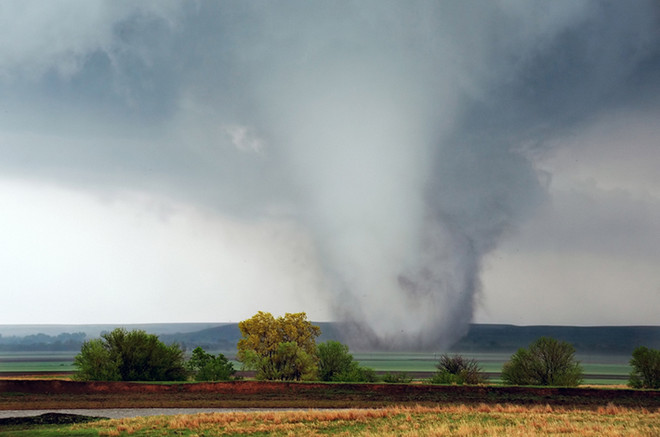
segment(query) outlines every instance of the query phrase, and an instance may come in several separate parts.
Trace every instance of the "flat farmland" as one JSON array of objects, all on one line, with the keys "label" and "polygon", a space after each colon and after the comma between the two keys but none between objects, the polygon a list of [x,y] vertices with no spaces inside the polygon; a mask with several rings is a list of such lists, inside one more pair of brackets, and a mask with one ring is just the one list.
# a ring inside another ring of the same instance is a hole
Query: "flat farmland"
[{"label": "flat farmland", "polygon": [[[9,377],[13,375],[27,374],[47,376],[49,374],[70,374],[74,371],[73,360],[77,352],[42,352],[0,352],[0,376]],[[363,352],[353,354],[355,359],[363,366],[373,368],[377,373],[396,372],[407,372],[416,380],[428,379],[436,370],[435,366],[442,354],[423,352],[418,353],[404,352]],[[578,357],[582,364],[585,375],[584,385],[618,385],[625,384],[631,369],[628,363],[630,357],[621,355],[591,355]],[[466,352],[459,355],[477,360],[491,383],[500,383],[500,373],[503,365],[510,357],[510,353],[482,353]],[[223,353],[230,359],[234,358],[235,351],[213,351]],[[240,369],[240,363],[234,360],[235,369]]]},{"label": "flat farmland", "polygon": [[[435,366],[442,354],[438,353],[381,352],[370,352],[368,353],[354,353],[354,357],[363,366],[372,368],[379,373],[390,372],[408,372],[417,379],[428,379],[437,370]],[[583,356],[577,355],[581,363],[585,374],[584,384],[593,385],[618,385],[626,383],[631,369],[629,365],[630,356],[620,355],[587,355]],[[456,354],[469,358],[477,360],[491,383],[500,383],[500,373],[505,362],[509,360],[511,353],[491,353],[457,352]]]},{"label": "flat farmland", "polygon": [[55,372],[76,370],[73,365],[73,359],[76,353],[68,352],[0,352],[0,372],[27,372],[42,371],[46,372],[51,371]]},{"label": "flat farmland", "polygon": [[51,377],[60,377],[63,375],[71,375],[75,370],[73,363],[74,352],[59,352],[41,351],[39,352],[0,352],[0,377],[34,376],[46,378]]}]

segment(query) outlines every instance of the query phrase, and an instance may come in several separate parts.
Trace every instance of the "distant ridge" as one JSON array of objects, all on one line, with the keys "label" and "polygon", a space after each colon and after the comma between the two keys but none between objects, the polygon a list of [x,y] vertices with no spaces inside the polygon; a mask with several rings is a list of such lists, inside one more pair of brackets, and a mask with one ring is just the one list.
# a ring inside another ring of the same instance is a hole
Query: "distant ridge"
[{"label": "distant ridge", "polygon": [[512,352],[527,346],[542,335],[571,343],[579,353],[624,354],[630,354],[638,346],[645,346],[656,349],[660,348],[660,326],[605,326],[589,327],[567,326],[522,326],[495,324],[472,324],[467,335],[450,348],[455,351],[475,351]]},{"label": "distant ridge", "polygon": [[[207,350],[211,350],[234,351],[239,340],[242,336],[237,323],[233,323],[214,327],[195,332],[161,335],[160,339],[166,343],[177,343],[190,350],[192,348],[199,346]],[[337,328],[338,324],[330,322],[311,322],[321,328],[322,333],[317,342],[322,342],[328,340],[341,340],[341,336]]]},{"label": "distant ridge", "polygon": [[159,334],[187,332],[197,331],[208,328],[223,325],[223,323],[198,322],[194,323],[155,323],[133,324],[0,324],[0,336],[24,336],[40,334],[53,335],[64,333],[84,332],[89,338],[98,337],[103,331],[111,331],[118,327],[124,327],[129,330],[141,329],[150,333]]},{"label": "distant ridge", "polygon": [[[589,327],[567,326],[521,326],[498,324],[471,324],[467,334],[449,349],[449,352],[515,352],[518,348],[527,346],[536,339],[542,336],[547,336],[568,342],[574,345],[579,354],[603,354],[628,355],[638,346],[645,346],[660,350],[660,326],[611,326]],[[129,330],[140,329],[158,335],[160,339],[166,343],[178,343],[189,351],[200,345],[207,351],[235,351],[237,343],[241,336],[237,323],[161,323],[161,324],[77,325],[0,325],[0,344],[2,350],[12,350],[12,339],[26,351],[26,343],[30,350],[38,350],[43,337],[38,335],[55,336],[64,333],[84,332],[87,339],[97,337],[102,331],[110,331],[117,327],[124,327]],[[345,342],[340,333],[340,323],[326,322],[313,322],[323,330],[319,342],[331,339]],[[66,350],[79,350],[79,344],[68,344]],[[44,350],[53,350],[52,343],[44,344]]]},{"label": "distant ridge", "polygon": [[[472,324],[466,336],[453,345],[449,351],[464,352],[514,352],[519,348],[528,346],[534,340],[542,336],[552,337],[573,344],[579,353],[628,355],[638,346],[642,345],[656,349],[660,348],[660,326],[620,326],[606,327],[546,326],[522,326],[495,324]],[[201,331],[182,334],[161,335],[162,340],[169,343],[176,342],[187,348],[200,346],[208,350],[235,350],[236,344],[241,337],[237,324],[229,324],[210,328]],[[341,335],[338,322],[315,323],[321,327],[322,334],[318,341],[334,340],[345,341]]]}]

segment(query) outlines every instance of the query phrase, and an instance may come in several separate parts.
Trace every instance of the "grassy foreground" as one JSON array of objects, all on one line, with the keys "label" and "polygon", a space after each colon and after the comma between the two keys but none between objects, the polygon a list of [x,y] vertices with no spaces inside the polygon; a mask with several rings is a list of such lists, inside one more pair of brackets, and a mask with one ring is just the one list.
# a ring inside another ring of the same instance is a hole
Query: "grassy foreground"
[{"label": "grassy foreground", "polygon": [[321,411],[208,413],[189,415],[147,417],[109,420],[64,426],[36,427],[25,430],[7,430],[5,435],[45,437],[56,436],[166,436],[170,435],[189,436],[228,436],[263,435],[284,436],[296,435],[313,436],[327,435],[390,436],[431,436],[448,435],[469,436],[473,435],[496,436],[560,435],[573,436],[660,436],[660,410],[652,411],[609,406],[591,410],[544,406],[496,405],[484,405],[471,406],[461,405],[429,407],[420,406],[408,407],[390,407],[379,409],[360,409]]}]

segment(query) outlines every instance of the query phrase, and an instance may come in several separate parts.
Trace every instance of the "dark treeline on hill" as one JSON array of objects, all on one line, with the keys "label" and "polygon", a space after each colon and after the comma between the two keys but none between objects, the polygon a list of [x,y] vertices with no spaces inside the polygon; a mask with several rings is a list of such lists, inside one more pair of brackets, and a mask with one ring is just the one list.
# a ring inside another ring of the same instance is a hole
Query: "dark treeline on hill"
[{"label": "dark treeline on hill", "polygon": [[[638,346],[645,346],[655,349],[660,348],[660,326],[624,326],[602,327],[548,326],[523,326],[488,324],[472,324],[466,336],[451,347],[449,352],[502,352],[511,353],[522,347],[526,347],[537,338],[544,336],[571,343],[579,354],[605,354],[628,355]],[[231,323],[185,332],[176,332],[177,324],[160,324],[151,326],[147,331],[157,335],[166,344],[176,343],[189,352],[199,346],[208,351],[236,351],[236,346],[241,336],[237,323]],[[80,332],[51,335],[43,333],[21,336],[16,335],[6,336],[0,335],[0,351],[79,351],[83,342],[96,336],[85,334],[85,326],[79,326]],[[341,337],[339,323],[321,322],[316,324],[321,328],[322,333],[317,341],[335,340],[350,343],[350,339]],[[127,329],[132,329],[132,325],[124,325]]]},{"label": "dark treeline on hill", "polygon": [[197,331],[185,333],[164,334],[159,336],[160,340],[167,344],[177,343],[185,350],[191,351],[198,346],[207,351],[235,351],[238,340],[242,337],[237,323],[232,323]]},{"label": "dark treeline on hill", "polygon": [[[166,344],[177,343],[187,350],[191,350],[196,347],[201,347],[206,350],[219,351],[235,351],[238,342],[242,336],[237,323],[223,325],[194,332],[175,334],[166,334],[158,337]],[[339,332],[337,323],[325,322],[312,322],[321,329],[321,334],[318,339],[318,342],[323,342],[329,340],[339,340],[342,338]]]},{"label": "dark treeline on hill", "polygon": [[646,346],[652,348],[660,348],[660,326],[616,326],[588,327],[566,326],[523,326],[488,324],[472,324],[467,335],[452,346],[451,350],[464,352],[475,351],[511,352],[528,345],[539,337],[550,337],[572,344],[578,353],[629,354],[638,346]]},{"label": "dark treeline on hill", "polygon": [[73,333],[61,333],[57,335],[49,335],[42,333],[23,336],[4,336],[0,335],[0,351],[62,351],[79,350],[86,337],[85,332],[75,332]]},{"label": "dark treeline on hill", "polygon": [[[466,336],[451,347],[450,352],[514,352],[518,349],[527,346],[536,339],[543,336],[550,337],[573,344],[578,353],[629,355],[638,346],[644,345],[651,348],[660,348],[660,326],[575,327],[571,326],[523,326],[488,324],[472,324]],[[176,342],[188,349],[199,346],[207,350],[215,350],[234,351],[241,334],[236,323],[183,334],[170,334],[159,337],[166,343]],[[323,331],[318,341],[335,340],[350,343],[350,339],[343,338],[340,333],[340,323],[315,323]]]},{"label": "dark treeline on hill", "polygon": [[62,324],[18,325],[0,325],[0,352],[76,351],[80,351],[83,342],[93,338],[97,338],[103,333],[112,331],[118,327],[124,327],[129,330],[142,330],[159,336],[168,334],[198,331],[211,327],[217,327],[220,323],[150,323],[146,324],[83,324],[70,325]]}]

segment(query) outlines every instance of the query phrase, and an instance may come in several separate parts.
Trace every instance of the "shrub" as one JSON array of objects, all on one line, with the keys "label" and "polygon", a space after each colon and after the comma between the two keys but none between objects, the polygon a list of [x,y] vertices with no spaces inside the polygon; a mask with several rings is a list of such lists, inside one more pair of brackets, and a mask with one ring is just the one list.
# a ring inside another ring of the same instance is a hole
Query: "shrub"
[{"label": "shrub", "polygon": [[318,367],[319,371],[319,378],[324,381],[345,382],[374,382],[378,380],[374,369],[359,366],[350,353],[348,346],[336,341],[330,340],[323,343],[319,344],[317,348],[319,361]]},{"label": "shrub", "polygon": [[643,346],[636,348],[633,352],[630,362],[632,369],[629,379],[629,386],[636,388],[645,388],[656,389],[660,388],[660,350],[651,349]]},{"label": "shrub", "polygon": [[229,380],[236,372],[231,362],[221,353],[215,356],[204,351],[201,347],[197,347],[193,352],[191,357],[186,365],[187,369],[196,381],[210,381]]},{"label": "shrub", "polygon": [[473,359],[467,359],[459,355],[450,356],[444,353],[435,367],[439,370],[429,381],[434,384],[479,384],[485,382],[485,378],[477,361]]},{"label": "shrub", "polygon": [[81,348],[81,353],[74,358],[74,364],[78,369],[74,378],[81,380],[111,380],[134,381],[166,381],[185,380],[187,375],[184,365],[183,351],[175,344],[168,346],[161,342],[157,336],[138,330],[128,332],[121,327],[111,332],[102,334],[101,338],[85,342]]},{"label": "shrub", "polygon": [[352,362],[350,368],[346,371],[334,376],[332,381],[341,382],[376,382],[378,379],[376,374],[374,370],[370,368],[366,367],[359,366],[358,362]]},{"label": "shrub", "polygon": [[382,381],[386,383],[409,383],[412,381],[412,377],[408,373],[404,372],[396,372],[392,373],[388,372],[382,376]]},{"label": "shrub", "polygon": [[502,378],[505,383],[515,385],[571,386],[578,386],[582,380],[582,369],[578,361],[574,359],[575,349],[571,344],[548,337],[541,337],[530,345],[528,349],[520,348],[503,367]]},{"label": "shrub", "polygon": [[74,359],[74,366],[78,368],[74,376],[77,380],[112,381],[118,381],[122,379],[119,373],[119,367],[118,356],[112,353],[102,339],[92,339],[83,343],[81,347],[81,352]]},{"label": "shrub", "polygon": [[319,367],[318,375],[321,380],[326,381],[331,381],[340,374],[349,372],[354,361],[353,357],[349,352],[348,346],[336,341],[330,340],[318,345],[317,350],[319,361],[318,367]]}]

